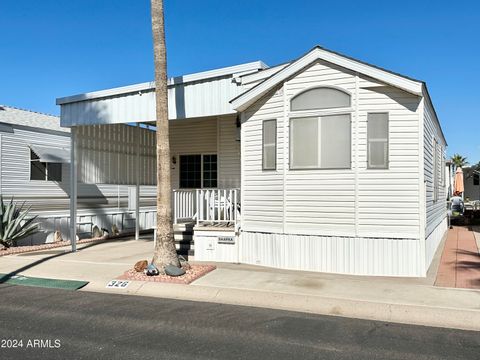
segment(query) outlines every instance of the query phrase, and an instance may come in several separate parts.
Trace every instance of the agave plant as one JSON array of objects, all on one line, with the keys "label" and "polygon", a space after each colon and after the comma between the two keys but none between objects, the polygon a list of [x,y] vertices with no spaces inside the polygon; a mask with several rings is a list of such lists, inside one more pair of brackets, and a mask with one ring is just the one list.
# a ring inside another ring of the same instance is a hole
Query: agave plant
[{"label": "agave plant", "polygon": [[0,195],[0,244],[7,248],[15,244],[20,240],[33,234],[38,231],[37,226],[34,222],[37,216],[32,217],[27,219],[30,208],[24,209],[24,203],[19,208],[14,202],[12,198],[8,204],[4,203],[3,196]]}]

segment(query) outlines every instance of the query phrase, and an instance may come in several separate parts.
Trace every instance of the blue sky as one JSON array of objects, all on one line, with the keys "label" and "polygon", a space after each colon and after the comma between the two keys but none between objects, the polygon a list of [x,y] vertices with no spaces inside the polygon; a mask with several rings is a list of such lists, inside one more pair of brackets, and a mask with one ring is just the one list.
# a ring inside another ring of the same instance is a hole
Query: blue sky
[{"label": "blue sky", "polygon": [[[406,75],[426,81],[449,144],[449,154],[460,152],[472,162],[480,161],[480,120],[477,110],[480,99],[478,88],[480,81],[480,1],[361,1],[263,0],[221,1],[165,0],[169,75],[178,75],[257,60],[273,65],[298,57],[316,44]],[[59,114],[54,98],[89,91],[153,80],[153,61],[149,12],[149,1],[145,0],[0,0],[0,104]]]}]

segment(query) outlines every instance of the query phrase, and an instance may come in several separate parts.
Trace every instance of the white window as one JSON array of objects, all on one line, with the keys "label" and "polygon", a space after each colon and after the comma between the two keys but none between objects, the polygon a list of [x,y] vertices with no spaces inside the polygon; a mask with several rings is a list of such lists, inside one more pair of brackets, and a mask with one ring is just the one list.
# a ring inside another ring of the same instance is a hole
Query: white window
[{"label": "white window", "polygon": [[351,123],[349,114],[343,114],[341,115],[333,115],[313,117],[297,118],[290,119],[290,169],[342,169],[351,168]]},{"label": "white window", "polygon": [[343,91],[338,89],[326,87],[319,87],[317,88],[309,89],[295,96],[291,101],[291,111],[325,109],[350,107],[351,105],[350,95]]},{"label": "white window", "polygon": [[180,155],[180,188],[213,188],[217,187],[217,154],[196,154],[194,155]]},{"label": "white window", "polygon": [[39,157],[34,151],[30,150],[30,180],[37,180],[62,182],[62,163],[44,162],[40,161]]},{"label": "white window", "polygon": [[388,134],[389,130],[388,121],[388,113],[368,113],[367,118],[367,150],[368,168],[373,169],[388,169]]},{"label": "white window", "polygon": [[263,135],[262,166],[263,170],[276,170],[276,147],[277,129],[276,120],[264,120],[263,123]]}]

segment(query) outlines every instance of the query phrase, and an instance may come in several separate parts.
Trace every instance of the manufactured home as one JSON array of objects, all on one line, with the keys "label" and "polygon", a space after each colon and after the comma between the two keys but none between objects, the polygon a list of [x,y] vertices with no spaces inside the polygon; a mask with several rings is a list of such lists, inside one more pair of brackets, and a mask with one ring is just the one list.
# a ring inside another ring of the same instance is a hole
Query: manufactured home
[{"label": "manufactured home", "polygon": [[[382,276],[425,276],[447,228],[446,211],[445,150],[447,144],[425,83],[316,46],[298,59],[271,68],[260,61],[172,78],[168,82],[172,180],[173,216],[176,227],[192,225],[196,260],[235,262],[288,269]],[[155,185],[155,83],[145,83],[56,99],[61,108],[61,125],[70,128],[72,136],[72,184],[71,211],[75,216],[78,193],[75,189],[77,182],[94,184]],[[78,227],[72,221],[72,234]]]},{"label": "manufactured home", "polygon": [[[37,215],[41,232],[23,240],[19,244],[28,245],[52,241],[54,232],[59,230],[64,238],[68,238],[69,234],[70,174],[70,129],[61,126],[59,117],[2,105],[0,109],[0,191],[6,202],[13,198],[17,202],[31,207],[31,215]],[[126,186],[106,184],[80,183],[78,187],[78,228],[77,233],[79,237],[90,237],[94,226],[111,230],[113,224],[121,231],[133,231],[136,226],[136,219],[134,205],[128,206],[129,194],[135,194]],[[141,230],[151,228],[154,221],[155,189],[144,187],[142,191],[139,226]]]}]

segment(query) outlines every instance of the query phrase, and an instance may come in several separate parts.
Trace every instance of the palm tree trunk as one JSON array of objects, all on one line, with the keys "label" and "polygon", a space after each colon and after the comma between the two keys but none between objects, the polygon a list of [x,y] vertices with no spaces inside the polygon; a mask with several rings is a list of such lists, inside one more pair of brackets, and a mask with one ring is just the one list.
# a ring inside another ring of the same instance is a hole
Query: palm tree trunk
[{"label": "palm tree trunk", "polygon": [[175,247],[173,231],[171,208],[171,192],[170,159],[168,108],[167,76],[166,53],[164,22],[163,0],[151,0],[151,9],[154,55],[156,94],[157,161],[157,220],[156,243],[152,262],[162,271],[164,267],[169,264],[179,266],[179,262]]}]

